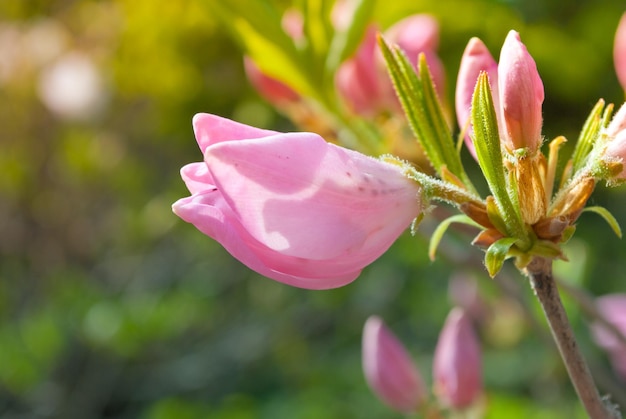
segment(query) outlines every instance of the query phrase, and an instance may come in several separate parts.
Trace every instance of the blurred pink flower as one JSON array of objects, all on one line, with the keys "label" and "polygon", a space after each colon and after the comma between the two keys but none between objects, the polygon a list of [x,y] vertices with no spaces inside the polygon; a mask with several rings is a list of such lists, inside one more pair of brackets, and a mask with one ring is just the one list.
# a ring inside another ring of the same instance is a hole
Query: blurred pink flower
[{"label": "blurred pink flower", "polygon": [[483,71],[488,73],[495,109],[499,109],[498,82],[498,65],[483,42],[478,38],[475,37],[471,39],[466,47],[461,60],[455,94],[455,106],[457,119],[460,129],[467,129],[464,139],[466,146],[474,158],[477,158],[475,149],[472,138],[472,127],[468,122],[471,116],[471,106],[473,94],[478,77]]},{"label": "blurred pink flower", "polygon": [[381,83],[381,75],[376,63],[376,57],[377,41],[376,37],[378,30],[372,24],[366,31],[363,41],[354,55],[339,67],[335,76],[335,82],[338,93],[346,102],[353,112],[366,116],[373,116],[384,110],[388,105],[388,98],[383,95],[383,87]]},{"label": "blurred pink flower", "polygon": [[502,139],[505,146],[509,151],[522,148],[528,148],[532,154],[539,148],[542,142],[541,134],[542,122],[542,105],[544,98],[543,84],[537,70],[535,62],[520,39],[519,34],[515,31],[510,31],[501,50],[498,68],[498,87],[500,98],[500,116]]},{"label": "blurred pink flower", "polygon": [[290,103],[296,102],[301,98],[296,92],[284,83],[263,73],[262,71],[250,57],[244,55],[244,68],[247,78],[258,93],[266,100],[270,103],[278,107],[282,107]]},{"label": "blurred pink flower", "polygon": [[376,395],[388,405],[398,411],[406,413],[415,412],[426,399],[426,389],[422,379],[412,360],[400,341],[396,338],[379,317],[371,316],[366,322],[363,330],[362,351],[363,366],[365,377],[369,385]]},{"label": "blurred pink flower", "polygon": [[196,138],[204,157],[204,162],[188,164],[180,172],[192,196],[176,201],[172,208],[176,214],[222,244],[232,255],[250,268],[272,279],[301,288],[322,289],[342,286],[354,280],[363,268],[383,254],[422,210],[419,185],[404,176],[402,168],[329,143],[319,136],[311,133],[279,133],[248,126],[210,114],[198,114],[192,119]]},{"label": "blurred pink flower", "polygon": [[621,18],[616,31],[613,54],[614,62],[616,73],[623,90],[626,91],[626,13],[624,13]]},{"label": "blurred pink flower", "polygon": [[463,309],[457,307],[450,312],[441,331],[435,351],[433,363],[433,370],[435,393],[443,405],[455,408],[464,408],[469,406],[478,399],[482,392],[481,357],[479,343],[474,331],[470,317]]},{"label": "blurred pink flower", "polygon": [[[385,111],[399,109],[399,103],[395,95],[391,81],[387,73],[382,56],[378,49],[376,38],[376,25],[370,25],[361,44],[353,56],[341,64],[335,77],[336,87],[340,95],[349,107],[356,113],[367,116],[373,116]],[[385,38],[390,42],[398,44],[404,51],[411,62],[415,67],[420,53],[424,53],[438,93],[441,99],[444,95],[445,79],[444,67],[436,53],[438,45],[438,23],[432,16],[420,14],[410,16],[396,23],[384,33]]]},{"label": "blurred pink flower", "polygon": [[[612,331],[608,329],[599,322],[595,322],[592,326],[592,335],[599,346],[607,351],[612,364],[615,370],[625,382],[626,380],[626,346]],[[611,294],[596,299],[596,308],[606,321],[614,325],[616,329],[626,336],[626,294]]]}]

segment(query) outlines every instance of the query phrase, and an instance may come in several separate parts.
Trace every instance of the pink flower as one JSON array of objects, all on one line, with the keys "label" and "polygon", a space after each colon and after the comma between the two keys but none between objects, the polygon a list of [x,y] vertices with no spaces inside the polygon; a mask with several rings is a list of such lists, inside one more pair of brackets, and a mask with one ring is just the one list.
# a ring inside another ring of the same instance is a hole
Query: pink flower
[{"label": "pink flower", "polygon": [[[600,347],[607,351],[607,352],[616,372],[626,381],[626,344],[600,323],[596,322],[592,326],[593,337]],[[616,329],[626,336],[626,294],[614,294],[601,297],[596,300],[596,307],[605,320],[615,326]]]},{"label": "pink flower", "polygon": [[380,70],[377,68],[376,57],[377,41],[376,37],[377,29],[372,24],[366,31],[364,39],[354,55],[339,67],[335,76],[335,83],[338,92],[354,113],[367,116],[374,116],[388,107],[388,97],[383,94],[383,87]]},{"label": "pink flower", "polygon": [[505,147],[510,151],[522,148],[528,148],[532,154],[541,146],[542,106],[544,98],[544,91],[542,81],[538,73],[535,62],[520,39],[519,34],[515,31],[510,31],[501,50],[498,68],[498,86],[500,98],[500,121],[502,125],[500,129]]},{"label": "pink flower", "polygon": [[398,411],[408,413],[415,412],[426,399],[426,390],[423,381],[405,348],[402,344],[385,325],[379,317],[373,316],[366,321],[363,332],[362,351],[363,369],[368,384],[377,396],[388,405]]},{"label": "pink flower", "polygon": [[[335,76],[335,82],[337,90],[348,106],[356,113],[368,116],[374,116],[382,112],[399,109],[399,103],[396,97],[381,54],[378,50],[376,38],[376,27],[372,24],[366,31],[363,41],[353,56],[344,62],[339,68]],[[435,52],[438,45],[438,23],[432,16],[420,14],[407,17],[393,25],[384,34],[388,41],[398,44],[404,51],[411,62],[416,65],[419,54],[424,53],[435,83],[439,96],[443,97],[445,82],[445,73],[443,65]]]},{"label": "pink flower", "polygon": [[474,37],[469,42],[463,54],[459,70],[455,94],[455,104],[457,119],[460,129],[468,128],[464,138],[466,146],[474,158],[477,159],[475,148],[472,139],[472,127],[467,123],[471,116],[471,106],[473,94],[478,77],[483,71],[488,73],[495,108],[498,109],[499,105],[498,86],[498,65],[483,42],[478,38]]},{"label": "pink flower", "polygon": [[406,54],[410,62],[416,67],[418,62],[419,53],[424,53],[436,87],[439,97],[443,99],[445,89],[445,70],[443,64],[436,53],[439,43],[439,26],[437,20],[429,14],[416,14],[407,17],[397,22],[384,33],[387,40],[398,45]]},{"label": "pink flower", "polygon": [[[263,72],[251,57],[244,56],[244,69],[247,77],[251,84],[263,98],[272,104],[280,108],[300,100],[300,95],[290,87],[281,81]],[[290,36],[296,44],[304,41],[303,18],[300,12],[296,9],[287,9],[282,17],[281,24],[284,32]]]},{"label": "pink flower", "polygon": [[420,190],[418,185],[404,176],[402,168],[326,142],[320,136],[310,133],[279,133],[248,126],[210,114],[198,114],[192,119],[196,138],[204,157],[204,162],[188,164],[180,172],[192,196],[176,201],[172,209],[177,215],[220,243],[236,258],[253,270],[278,281],[302,288],[323,289],[342,286],[354,280],[363,268],[383,254],[421,211]]},{"label": "pink flower", "polygon": [[247,78],[258,93],[266,100],[270,103],[280,107],[287,105],[287,104],[299,101],[300,97],[298,93],[282,82],[263,73],[253,60],[250,57],[244,56],[244,68]]},{"label": "pink flower", "polygon": [[604,153],[604,160],[609,163],[622,163],[622,170],[616,177],[620,179],[626,179],[626,104],[625,102],[615,114],[605,131],[606,136],[608,139],[607,147]]},{"label": "pink flower", "polygon": [[626,13],[624,13],[621,18],[615,36],[613,56],[617,77],[622,87],[626,92]]},{"label": "pink flower", "polygon": [[[506,149],[510,152],[522,148],[527,148],[532,155],[541,145],[542,107],[544,96],[543,85],[533,59],[515,31],[510,31],[502,47],[499,62],[496,67],[495,62],[484,44],[477,38],[472,38],[465,50],[458,75],[456,91],[456,105],[457,119],[461,129],[465,128],[467,121],[470,117],[473,91],[479,74],[483,71],[488,73],[501,139]],[[471,154],[475,157],[475,150],[470,135],[464,139]]]},{"label": "pink flower", "polygon": [[455,308],[449,314],[441,331],[434,355],[433,369],[435,392],[442,404],[455,408],[464,408],[470,406],[482,394],[482,380],[480,347],[469,316],[463,309]]}]

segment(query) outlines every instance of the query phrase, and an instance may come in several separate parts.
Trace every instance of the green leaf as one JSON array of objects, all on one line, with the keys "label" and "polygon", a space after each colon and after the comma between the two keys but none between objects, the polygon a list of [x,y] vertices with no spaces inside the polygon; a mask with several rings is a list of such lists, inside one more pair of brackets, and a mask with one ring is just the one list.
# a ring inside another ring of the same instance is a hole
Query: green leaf
[{"label": "green leaf", "polygon": [[353,54],[362,41],[367,25],[370,20],[375,4],[375,0],[357,0],[354,6],[355,8],[349,27],[342,31],[337,31],[332,39],[326,63],[326,70],[329,74],[333,74],[342,62]]},{"label": "green leaf", "polygon": [[251,57],[264,73],[283,82],[304,96],[310,96],[316,98],[318,90],[312,82],[311,69],[304,57],[297,49],[292,39],[281,28],[281,17],[276,9],[266,0],[253,1],[233,0],[226,2],[210,2],[212,9],[239,43],[247,54]]},{"label": "green leaf", "polygon": [[485,265],[491,278],[493,278],[500,270],[504,262],[508,256],[508,253],[511,247],[517,242],[517,238],[511,238],[507,237],[496,241],[488,248],[485,257]]},{"label": "green leaf", "polygon": [[526,231],[520,216],[509,196],[502,157],[501,147],[496,116],[487,75],[484,71],[479,77],[473,94],[471,118],[474,132],[474,144],[479,164],[494,198],[500,214],[506,226],[506,233],[519,238],[526,238]]},{"label": "green leaf", "polygon": [[622,234],[621,229],[616,219],[606,208],[598,206],[594,206],[590,207],[583,208],[583,212],[592,212],[597,214],[601,216],[609,225],[616,235],[620,238],[622,238]]},{"label": "green leaf", "polygon": [[597,138],[599,132],[602,126],[601,121],[601,114],[605,105],[604,99],[600,99],[596,104],[590,113],[583,126],[574,150],[572,156],[573,167],[574,169],[572,173],[573,174],[584,166],[587,156],[591,150]]},{"label": "green leaf", "polygon": [[320,85],[324,82],[324,64],[327,57],[330,44],[334,34],[334,28],[330,20],[330,16],[333,2],[328,0],[305,0],[303,10],[303,29],[306,41],[304,54],[308,55],[309,63],[313,69],[313,74]]},{"label": "green leaf", "polygon": [[475,189],[464,170],[452,136],[445,121],[443,110],[435,92],[433,83],[424,56],[420,54],[419,78],[415,71],[413,66],[398,46],[389,44],[380,36],[379,41],[394,87],[402,105],[412,131],[422,146],[430,162],[441,177],[444,166],[465,184],[468,190],[475,193]]},{"label": "green leaf", "polygon": [[434,260],[437,248],[443,236],[449,227],[453,223],[460,223],[476,227],[482,229],[482,227],[467,216],[463,214],[457,214],[446,219],[440,223],[432,234],[429,245],[429,249],[428,253],[431,260]]}]

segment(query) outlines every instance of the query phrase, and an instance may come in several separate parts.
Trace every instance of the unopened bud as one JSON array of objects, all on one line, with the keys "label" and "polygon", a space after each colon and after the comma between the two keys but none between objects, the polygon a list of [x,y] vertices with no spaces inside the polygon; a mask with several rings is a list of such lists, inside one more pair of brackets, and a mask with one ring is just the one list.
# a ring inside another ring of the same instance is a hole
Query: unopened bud
[{"label": "unopened bud", "polygon": [[464,51],[459,70],[456,87],[455,98],[455,107],[459,126],[461,130],[467,129],[464,139],[466,146],[474,158],[477,159],[476,152],[471,137],[471,128],[468,123],[471,113],[472,98],[479,74],[484,71],[488,74],[495,110],[499,107],[497,63],[483,42],[479,38],[473,37],[469,42]]},{"label": "unopened bud", "polygon": [[282,82],[262,72],[262,71],[250,57],[244,57],[244,68],[248,79],[252,85],[262,97],[272,104],[280,107],[299,100],[299,95],[291,88]]},{"label": "unopened bud", "polygon": [[528,149],[531,155],[541,146],[542,106],[544,98],[544,90],[542,81],[538,73],[535,62],[520,39],[519,34],[515,31],[510,31],[502,47],[498,69],[498,82],[500,95],[501,115],[500,121],[504,124],[501,130],[505,147],[510,151],[524,148]]},{"label": "unopened bud", "polygon": [[457,307],[450,312],[441,331],[435,352],[433,369],[435,392],[442,404],[458,409],[468,407],[477,401],[482,392],[481,356],[479,344],[469,316],[463,309]]},{"label": "unopened bud", "polygon": [[426,398],[426,392],[424,383],[409,355],[401,343],[377,316],[372,316],[366,321],[363,332],[362,351],[363,366],[365,377],[369,385],[376,395],[388,405],[398,411],[408,413],[417,411]]}]

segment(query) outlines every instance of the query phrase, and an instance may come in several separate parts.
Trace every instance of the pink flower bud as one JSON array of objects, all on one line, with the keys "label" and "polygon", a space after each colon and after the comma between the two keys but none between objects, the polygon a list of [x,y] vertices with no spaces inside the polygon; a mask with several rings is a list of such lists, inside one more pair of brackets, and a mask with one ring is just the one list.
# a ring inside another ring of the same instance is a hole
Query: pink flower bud
[{"label": "pink flower bud", "polygon": [[401,343],[377,316],[372,316],[366,321],[363,332],[362,355],[364,374],[369,386],[380,399],[395,410],[406,413],[415,412],[426,399],[426,392],[424,383],[409,355]]},{"label": "pink flower bud", "polygon": [[442,404],[455,408],[464,408],[470,406],[482,394],[482,380],[480,347],[469,316],[465,311],[459,308],[455,308],[449,314],[441,331],[434,355],[433,369],[435,392]]},{"label": "pink flower bud", "polygon": [[621,18],[615,36],[613,56],[614,58],[614,63],[618,79],[624,91],[626,91],[626,13],[624,13]]},{"label": "pink flower bud", "polygon": [[461,130],[468,128],[464,139],[467,147],[470,152],[475,159],[477,158],[475,149],[471,137],[472,129],[468,122],[471,116],[471,106],[473,94],[478,77],[481,72],[486,72],[488,73],[495,109],[499,109],[498,82],[498,65],[483,42],[478,38],[473,37],[469,42],[463,54],[458,75],[455,96],[455,105],[458,123]]},{"label": "pink flower bud", "polygon": [[[416,67],[418,62],[419,53],[424,53],[430,71],[438,94],[440,98],[444,98],[445,90],[445,70],[443,65],[436,52],[438,48],[439,40],[439,26],[437,21],[433,16],[426,14],[416,14],[407,17],[397,22],[393,25],[384,33],[387,40],[398,45],[405,53],[412,64]],[[390,77],[385,73],[387,79]]]},{"label": "pink flower bud", "polygon": [[[626,345],[614,333],[599,322],[595,322],[592,326],[592,335],[599,346],[607,351],[612,364],[616,372],[626,381]],[[619,331],[626,337],[626,294],[614,294],[601,297],[596,300],[596,308],[606,321],[613,325]]]},{"label": "pink flower bud", "polygon": [[[366,31],[363,41],[357,50],[354,56],[345,61],[339,68],[335,77],[335,82],[337,90],[348,106],[356,113],[370,117],[389,110],[398,110],[400,105],[397,99],[381,53],[377,50],[376,27],[372,24]],[[436,21],[433,17],[426,15],[413,15],[396,23],[385,32],[385,36],[390,42],[398,44],[404,51],[411,62],[416,65],[419,53],[424,53],[439,96],[443,98],[445,83],[445,73],[443,65],[437,55],[436,50],[438,43],[438,26]]]},{"label": "pink flower bud", "polygon": [[607,147],[604,153],[603,159],[608,163],[622,163],[622,169],[620,173],[616,175],[616,178],[622,179],[626,179],[626,102],[615,114],[605,131],[608,141]]},{"label": "pink flower bud", "polygon": [[386,108],[387,100],[382,94],[381,74],[377,67],[375,60],[377,44],[376,36],[377,30],[374,26],[370,26],[366,31],[364,39],[353,57],[347,60],[339,67],[335,76],[335,84],[340,95],[351,109],[355,113],[366,116],[373,116]]},{"label": "pink flower bud", "polygon": [[279,107],[298,101],[300,97],[295,91],[285,84],[278,80],[263,73],[250,57],[244,56],[244,67],[248,80],[261,96],[269,102]]},{"label": "pink flower bud", "polygon": [[250,268],[272,279],[302,288],[323,289],[342,286],[354,280],[363,268],[383,254],[421,211],[420,190],[418,185],[404,176],[402,168],[326,142],[320,136],[310,133],[279,133],[248,126],[210,114],[199,114],[194,117],[193,124],[197,141],[204,155],[204,162],[188,164],[180,172],[192,196],[176,201],[172,210],[184,220],[193,224],[202,232],[218,241],[236,258]]},{"label": "pink flower bud", "polygon": [[510,31],[502,48],[498,68],[498,86],[500,97],[501,114],[499,120],[503,126],[499,128],[502,134],[505,147],[510,151],[527,147],[532,154],[541,146],[542,106],[544,98],[544,91],[542,82],[533,59],[520,39],[519,34],[515,31]]}]

